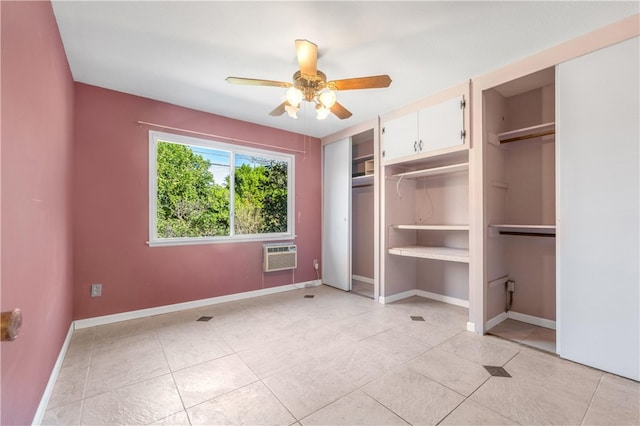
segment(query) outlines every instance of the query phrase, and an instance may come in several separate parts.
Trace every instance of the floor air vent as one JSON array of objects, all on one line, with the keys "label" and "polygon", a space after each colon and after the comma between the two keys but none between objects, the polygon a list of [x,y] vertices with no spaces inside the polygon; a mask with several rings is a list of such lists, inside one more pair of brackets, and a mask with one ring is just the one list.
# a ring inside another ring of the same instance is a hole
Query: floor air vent
[{"label": "floor air vent", "polygon": [[267,245],[264,245],[263,268],[264,272],[268,272],[295,269],[297,266],[297,249],[296,245],[290,244],[271,244]]},{"label": "floor air vent", "polygon": [[498,377],[512,377],[503,367],[495,366],[486,366],[485,364],[484,368],[488,371],[491,376]]}]

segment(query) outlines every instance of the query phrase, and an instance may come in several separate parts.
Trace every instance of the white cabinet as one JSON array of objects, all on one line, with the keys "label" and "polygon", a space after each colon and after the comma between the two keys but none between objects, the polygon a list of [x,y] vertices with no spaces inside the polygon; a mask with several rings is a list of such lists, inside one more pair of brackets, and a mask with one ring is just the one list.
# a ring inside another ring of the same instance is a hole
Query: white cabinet
[{"label": "white cabinet", "polygon": [[469,266],[472,260],[469,248],[469,138],[465,131],[470,125],[469,114],[464,101],[469,98],[470,85],[466,83],[451,88],[381,117],[381,151],[383,155],[381,171],[381,247],[380,292],[383,302],[414,294],[464,306],[468,306],[469,290]]},{"label": "white cabinet", "polygon": [[388,161],[413,155],[419,152],[418,142],[419,138],[418,133],[418,112],[414,112],[389,121],[384,124],[382,130],[383,152],[383,160]]},{"label": "white cabinet", "polygon": [[466,138],[464,117],[465,109],[465,97],[461,95],[428,107],[385,121],[382,128],[383,158],[386,163],[401,161],[413,156],[435,152],[441,150],[464,146]]}]

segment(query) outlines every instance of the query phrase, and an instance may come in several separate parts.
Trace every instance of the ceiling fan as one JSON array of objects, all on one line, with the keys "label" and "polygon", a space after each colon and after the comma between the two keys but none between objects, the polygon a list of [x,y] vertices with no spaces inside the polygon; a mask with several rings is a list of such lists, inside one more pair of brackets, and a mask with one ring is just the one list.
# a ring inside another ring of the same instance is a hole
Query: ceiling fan
[{"label": "ceiling fan", "polygon": [[325,119],[330,112],[342,120],[351,117],[352,113],[336,101],[335,91],[374,88],[384,88],[390,86],[391,80],[388,75],[382,75],[327,81],[326,75],[317,68],[318,50],[317,45],[306,40],[299,39],[295,41],[297,57],[300,69],[293,74],[293,82],[284,82],[269,80],[234,77],[227,77],[226,81],[233,84],[264,86],[271,86],[287,88],[287,99],[273,110],[270,115],[279,116],[287,112],[292,118],[296,118],[302,101],[314,102],[318,119]]}]

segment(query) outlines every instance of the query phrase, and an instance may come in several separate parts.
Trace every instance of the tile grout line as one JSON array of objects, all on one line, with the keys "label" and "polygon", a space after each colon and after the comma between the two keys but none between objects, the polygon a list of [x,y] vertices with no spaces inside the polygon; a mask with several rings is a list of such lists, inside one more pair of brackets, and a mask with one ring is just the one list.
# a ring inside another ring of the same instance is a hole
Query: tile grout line
[{"label": "tile grout line", "polygon": [[83,420],[85,413],[85,409],[86,395],[89,379],[90,374],[93,363],[93,356],[95,347],[96,339],[96,328],[92,327],[93,331],[91,341],[91,349],[89,357],[89,361],[85,378],[85,382],[83,388],[81,404],[80,411],[80,416],[79,423],[84,424]]},{"label": "tile grout line", "polygon": [[596,395],[601,385],[602,381],[604,377],[604,373],[602,373],[599,380],[595,390],[594,390],[593,394],[590,399],[590,400],[580,422],[580,425],[584,424],[584,422],[589,411],[592,405]]},{"label": "tile grout line", "polygon": [[258,380],[282,406],[287,412],[289,412],[295,421],[291,424],[299,423],[302,419],[298,419],[297,417],[284,403],[266,383],[264,383],[263,379]]},{"label": "tile grout line", "polygon": [[[183,408],[182,410],[185,414],[190,425],[192,425],[191,419],[188,412],[174,376],[174,372],[172,369],[167,356],[164,345],[158,333],[158,327],[154,325],[154,333],[159,343],[166,363],[175,388],[178,395]],[[177,412],[169,415],[160,419],[154,419],[153,423],[173,415],[179,413]]]}]

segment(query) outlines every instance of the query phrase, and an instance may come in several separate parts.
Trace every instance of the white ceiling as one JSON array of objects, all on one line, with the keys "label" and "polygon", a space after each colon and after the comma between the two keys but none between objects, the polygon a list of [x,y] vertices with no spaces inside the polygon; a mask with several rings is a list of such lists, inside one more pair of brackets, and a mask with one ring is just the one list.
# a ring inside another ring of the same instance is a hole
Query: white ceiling
[{"label": "white ceiling", "polygon": [[[53,1],[54,10],[74,80],[212,113],[317,137],[322,137],[385,113],[486,72],[639,12],[640,2],[587,1],[463,2],[445,1],[335,2],[325,1],[303,2],[133,1]],[[307,39],[319,45],[319,68],[331,80],[388,73],[393,80],[389,88],[338,92],[338,100],[354,114],[349,120],[339,120],[334,115],[323,121],[317,121],[309,103],[297,121],[287,116],[272,117],[267,114],[284,100],[285,88],[240,86],[225,83],[226,76],[232,76],[289,81],[297,68],[294,39]]]}]

